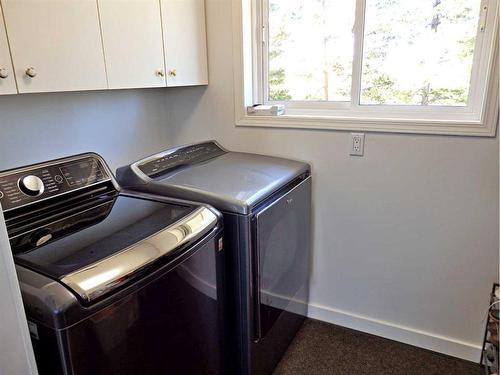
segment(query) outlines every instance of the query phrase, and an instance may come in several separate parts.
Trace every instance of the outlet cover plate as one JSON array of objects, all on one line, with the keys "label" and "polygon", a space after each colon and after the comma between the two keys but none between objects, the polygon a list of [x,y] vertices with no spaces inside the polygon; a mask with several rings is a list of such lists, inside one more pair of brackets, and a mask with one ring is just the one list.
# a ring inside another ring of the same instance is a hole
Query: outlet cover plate
[{"label": "outlet cover plate", "polygon": [[350,136],[350,155],[357,156],[362,156],[364,155],[364,151],[365,135],[364,133],[351,133]]}]

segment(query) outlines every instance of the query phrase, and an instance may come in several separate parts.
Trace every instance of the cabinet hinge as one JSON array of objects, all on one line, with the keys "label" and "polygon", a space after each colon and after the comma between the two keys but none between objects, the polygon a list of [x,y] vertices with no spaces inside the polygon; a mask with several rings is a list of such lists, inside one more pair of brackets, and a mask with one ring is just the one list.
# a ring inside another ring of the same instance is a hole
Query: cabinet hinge
[{"label": "cabinet hinge", "polygon": [[480,31],[485,31],[487,19],[488,9],[488,4],[487,6],[486,4],[482,6],[480,17]]}]

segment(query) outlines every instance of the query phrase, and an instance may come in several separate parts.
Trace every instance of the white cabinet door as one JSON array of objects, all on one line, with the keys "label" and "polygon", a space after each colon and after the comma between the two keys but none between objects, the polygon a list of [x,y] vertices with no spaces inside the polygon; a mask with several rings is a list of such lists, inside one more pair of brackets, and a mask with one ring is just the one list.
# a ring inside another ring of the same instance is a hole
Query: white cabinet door
[{"label": "white cabinet door", "polygon": [[165,61],[167,73],[167,86],[171,87],[176,86],[203,85],[208,83],[205,8],[204,0],[161,0],[161,4],[165,57]]},{"label": "white cabinet door", "polygon": [[5,26],[3,22],[2,8],[0,6],[0,95],[5,94],[16,94],[17,90],[11,60],[10,53],[5,30]]},{"label": "white cabinet door", "polygon": [[98,0],[100,18],[109,88],[160,87],[166,85],[165,74],[160,5],[158,0]]},{"label": "white cabinet door", "polygon": [[19,93],[102,89],[107,88],[107,84],[97,6],[96,0],[2,0],[4,15],[18,87]]}]

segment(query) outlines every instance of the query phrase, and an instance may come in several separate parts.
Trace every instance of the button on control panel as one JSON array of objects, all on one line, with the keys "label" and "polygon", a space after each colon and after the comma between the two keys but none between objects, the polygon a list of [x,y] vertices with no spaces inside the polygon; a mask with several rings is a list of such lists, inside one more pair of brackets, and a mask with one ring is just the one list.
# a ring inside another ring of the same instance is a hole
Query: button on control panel
[{"label": "button on control panel", "polygon": [[77,159],[73,161],[35,166],[25,170],[7,171],[0,174],[0,200],[3,210],[5,211],[32,203],[61,194],[98,183],[110,179],[99,159],[92,157],[86,156],[81,159]]},{"label": "button on control panel", "polygon": [[205,143],[184,147],[170,153],[167,153],[152,160],[143,163],[139,165],[139,169],[145,174],[151,178],[159,177],[159,176],[164,175],[182,166],[191,165],[203,162],[224,154],[227,153],[214,142]]}]

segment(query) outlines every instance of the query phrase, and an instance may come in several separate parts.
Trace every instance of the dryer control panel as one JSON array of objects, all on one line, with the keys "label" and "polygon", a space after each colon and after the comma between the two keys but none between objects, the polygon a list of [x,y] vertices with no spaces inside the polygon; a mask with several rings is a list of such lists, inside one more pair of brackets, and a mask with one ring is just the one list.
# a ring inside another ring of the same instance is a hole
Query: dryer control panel
[{"label": "dryer control panel", "polygon": [[138,169],[150,178],[160,177],[159,176],[164,175],[178,168],[189,165],[197,164],[227,153],[214,142],[207,142],[198,144],[181,147],[164,153],[155,155],[138,163]]},{"label": "dryer control panel", "polygon": [[3,210],[6,211],[59,195],[66,193],[99,183],[110,179],[105,167],[97,156],[85,155],[78,158],[66,159],[13,170],[0,173],[0,200]]}]

